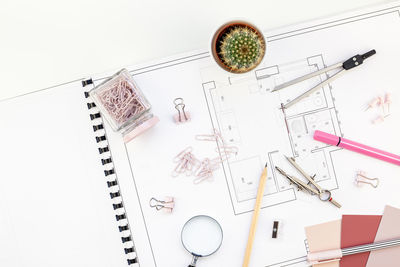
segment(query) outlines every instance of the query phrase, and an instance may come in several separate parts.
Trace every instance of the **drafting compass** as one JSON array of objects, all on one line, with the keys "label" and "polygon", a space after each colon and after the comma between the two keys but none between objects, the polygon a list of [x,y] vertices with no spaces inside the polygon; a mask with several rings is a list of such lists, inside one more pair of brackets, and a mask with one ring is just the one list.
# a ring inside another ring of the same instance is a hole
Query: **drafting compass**
[{"label": "drafting compass", "polygon": [[293,176],[288,174],[280,168],[276,166],[275,167],[276,171],[277,170],[290,181],[290,184],[295,184],[297,187],[299,191],[304,190],[305,190],[312,195],[318,195],[319,199],[322,201],[328,201],[332,203],[334,205],[339,208],[342,206],[331,197],[331,192],[328,190],[321,188],[318,184],[315,180],[314,181],[315,175],[311,176],[309,175],[296,163],[294,158],[285,156],[286,158],[291,164],[293,166],[308,180],[308,183],[304,182],[301,180]]},{"label": "drafting compass", "polygon": [[343,74],[348,70],[352,69],[362,64],[364,60],[370,57],[376,53],[375,49],[370,51],[361,55],[356,55],[343,62],[337,63],[320,70],[303,76],[282,84],[275,87],[271,92],[277,91],[287,87],[309,79],[335,69],[340,69],[336,73],[317,85],[300,95],[295,98],[281,107],[287,108],[298,102],[320,88],[326,85]]}]

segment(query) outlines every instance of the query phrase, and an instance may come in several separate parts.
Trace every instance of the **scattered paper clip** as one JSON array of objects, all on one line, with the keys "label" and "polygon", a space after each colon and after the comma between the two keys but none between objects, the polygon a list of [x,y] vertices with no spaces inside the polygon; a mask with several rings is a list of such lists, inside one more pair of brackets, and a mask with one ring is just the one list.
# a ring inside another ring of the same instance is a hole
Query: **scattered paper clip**
[{"label": "scattered paper clip", "polygon": [[175,168],[172,173],[172,177],[176,177],[181,174],[185,174],[188,176],[195,176],[193,181],[196,185],[206,180],[211,181],[213,180],[213,172],[219,168],[221,163],[228,160],[232,155],[237,155],[238,151],[238,148],[234,146],[228,146],[225,142],[221,134],[217,130],[213,130],[213,134],[204,134],[196,135],[195,139],[199,141],[207,141],[216,142],[216,146],[215,150],[218,154],[218,156],[212,159],[208,158],[208,157],[202,160],[197,159],[192,152],[193,152],[193,147],[188,147],[183,150],[175,157],[173,161],[177,164]]},{"label": "scattered paper clip", "polygon": [[174,119],[175,123],[179,123],[178,124],[190,121],[191,117],[189,112],[185,111],[185,105],[183,99],[184,98],[175,98],[173,102],[175,104],[175,108],[178,112],[178,114],[174,115]]},{"label": "scattered paper clip", "polygon": [[361,171],[358,171],[356,175],[355,182],[357,186],[361,186],[363,184],[368,184],[375,188],[377,188],[379,184],[379,178],[373,178],[367,177],[365,172]]},{"label": "scattered paper clip", "polygon": [[235,146],[223,146],[216,148],[216,152],[219,153],[222,160],[223,161],[227,160],[233,155],[237,155],[238,153],[238,148]]},{"label": "scattered paper clip", "polygon": [[228,159],[233,155],[237,155],[238,151],[238,147],[234,146],[228,146],[225,141],[221,134],[216,130],[214,128],[213,133],[214,134],[206,135],[207,134],[196,135],[195,139],[201,141],[215,141],[217,144],[217,148],[216,146],[215,150],[220,156],[222,161],[224,161]]},{"label": "scattered paper clip", "polygon": [[206,180],[211,181],[213,180],[213,171],[217,170],[219,167],[220,161],[218,158],[213,160],[206,158],[201,163],[201,165],[197,172],[195,174],[194,184],[196,184],[201,183],[201,182]]},{"label": "scattered paper clip", "polygon": [[192,153],[193,149],[192,147],[187,147],[182,151],[174,158],[174,162],[178,163],[172,173],[172,176],[175,177],[179,176],[179,175],[184,173],[188,176],[191,176],[200,166],[201,161],[197,159]]},{"label": "scattered paper clip", "polygon": [[217,144],[225,144],[225,141],[221,134],[220,134],[218,130],[214,129],[212,134],[199,134],[195,136],[195,139],[199,141],[215,141],[219,143]]},{"label": "scattered paper clip", "polygon": [[150,207],[154,208],[158,211],[163,209],[165,211],[168,213],[172,213],[175,203],[174,198],[168,196],[163,199],[164,200],[159,200],[153,197],[150,199],[149,203]]}]

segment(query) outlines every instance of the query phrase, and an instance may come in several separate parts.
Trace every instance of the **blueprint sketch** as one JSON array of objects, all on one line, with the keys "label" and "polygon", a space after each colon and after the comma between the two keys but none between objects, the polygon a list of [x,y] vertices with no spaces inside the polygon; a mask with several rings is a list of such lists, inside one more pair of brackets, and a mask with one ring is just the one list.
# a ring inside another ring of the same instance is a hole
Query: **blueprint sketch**
[{"label": "blueprint sketch", "polygon": [[[400,40],[400,3],[317,21],[266,33],[268,51],[264,62],[256,70],[240,75],[231,74],[219,68],[207,51],[192,52],[132,67],[128,69],[152,105],[152,112],[160,118],[159,124],[127,144],[122,144],[112,131],[107,134],[128,218],[132,225],[132,235],[141,267],[166,267],[187,265],[192,256],[182,246],[180,237],[183,224],[194,215],[206,214],[216,219],[223,226],[224,242],[218,252],[201,260],[201,266],[239,266],[243,260],[260,174],[267,161],[268,177],[252,253],[251,266],[264,267],[298,267],[308,266],[305,259],[308,249],[304,227],[338,219],[344,214],[381,214],[385,205],[400,206],[397,189],[400,185],[398,166],[312,140],[312,133],[317,129],[399,154],[398,144],[400,105],[392,104],[390,119],[379,125],[372,125],[364,105],[385,90],[392,93],[393,101],[400,99],[398,67]],[[200,158],[216,157],[215,142],[197,142],[194,136],[211,133],[214,128],[220,132],[228,146],[236,146],[238,151],[213,172],[213,180],[197,184],[184,175],[180,177],[171,177],[171,172],[176,165],[173,160],[180,151],[189,146],[193,147],[195,155]],[[334,74],[333,71],[276,92],[270,92],[277,85],[365,52],[375,48],[378,54],[365,63],[283,111],[280,106]],[[284,155],[294,157],[309,175],[316,174],[316,181],[324,188],[332,190],[333,198],[343,205],[340,209],[329,203],[322,202],[316,197],[297,190],[273,168],[277,165],[289,174],[306,181],[285,159]],[[177,199],[173,214],[160,213],[150,207],[148,201],[154,196],[171,196]],[[357,187],[354,182],[355,172],[360,169],[382,179],[378,189]],[[172,121],[176,113],[172,100],[182,97],[192,118],[190,122],[177,125]],[[271,238],[273,221],[280,221],[278,238]],[[95,85],[107,76],[103,74],[93,78]]]},{"label": "blueprint sketch", "polygon": [[259,175],[259,171],[266,162],[271,166],[265,190],[263,208],[296,200],[297,193],[284,177],[275,171],[274,166],[283,167],[287,170],[292,170],[283,155],[294,157],[311,174],[317,173],[316,179],[321,186],[330,190],[337,189],[338,185],[331,155],[338,148],[325,145],[312,139],[312,134],[316,128],[337,135],[342,135],[331,85],[323,87],[295,105],[283,110],[280,103],[287,103],[291,99],[327,78],[327,73],[276,92],[270,92],[275,86],[295,78],[321,69],[326,67],[322,55],[315,55],[306,58],[271,66],[265,66],[247,74],[238,76],[234,74],[216,72],[213,66],[202,69],[203,89],[210,107],[210,115],[214,127],[219,131],[229,145],[239,147],[239,153],[224,163],[225,172],[228,186],[232,196],[235,214],[241,213],[252,210],[257,190]]}]

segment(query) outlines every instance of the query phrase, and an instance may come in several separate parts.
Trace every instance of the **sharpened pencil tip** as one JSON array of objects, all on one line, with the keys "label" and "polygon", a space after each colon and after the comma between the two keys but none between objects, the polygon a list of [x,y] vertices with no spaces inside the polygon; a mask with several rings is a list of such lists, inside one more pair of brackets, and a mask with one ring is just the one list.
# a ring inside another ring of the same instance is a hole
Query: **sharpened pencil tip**
[{"label": "sharpened pencil tip", "polygon": [[267,161],[265,164],[265,168],[267,168]]}]

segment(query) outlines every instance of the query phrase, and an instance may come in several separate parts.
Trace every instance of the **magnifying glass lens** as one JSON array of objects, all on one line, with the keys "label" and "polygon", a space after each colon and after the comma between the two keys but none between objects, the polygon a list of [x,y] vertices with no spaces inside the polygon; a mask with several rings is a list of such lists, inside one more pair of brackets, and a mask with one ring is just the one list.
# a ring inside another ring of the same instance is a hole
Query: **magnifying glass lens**
[{"label": "magnifying glass lens", "polygon": [[326,190],[324,190],[324,192],[323,190],[319,196],[319,198],[323,201],[328,201],[331,197],[331,192]]},{"label": "magnifying glass lens", "polygon": [[214,219],[208,216],[201,215],[191,218],[183,227],[181,236],[183,245],[187,251],[196,256],[201,257],[208,256],[214,253],[220,246],[222,242],[223,236],[222,229],[218,222]]}]

